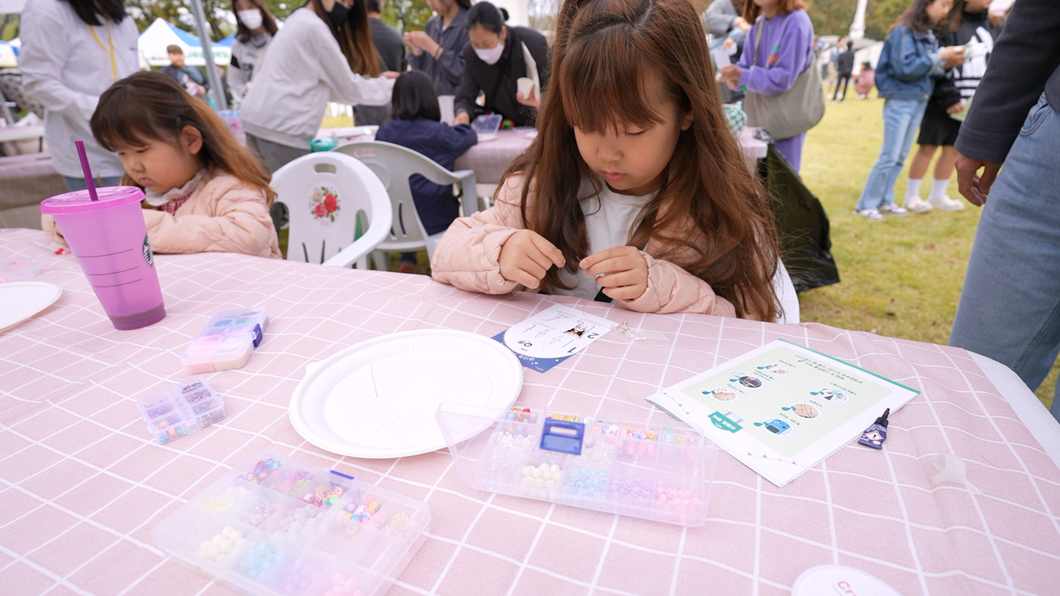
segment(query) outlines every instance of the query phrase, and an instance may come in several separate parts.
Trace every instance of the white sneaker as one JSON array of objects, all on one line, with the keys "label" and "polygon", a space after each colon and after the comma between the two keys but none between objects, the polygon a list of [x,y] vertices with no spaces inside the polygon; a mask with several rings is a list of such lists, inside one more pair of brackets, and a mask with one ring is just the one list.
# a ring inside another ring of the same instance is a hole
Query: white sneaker
[{"label": "white sneaker", "polygon": [[942,211],[958,211],[964,209],[965,206],[963,201],[955,200],[946,196],[940,197],[930,198],[928,202],[929,202],[931,206]]},{"label": "white sneaker", "polygon": [[866,218],[872,221],[883,221],[885,218],[881,215],[877,209],[868,208],[870,209],[855,210],[855,214]]},{"label": "white sneaker", "polygon": [[905,198],[904,205],[905,209],[917,213],[927,213],[933,209],[933,205],[925,201],[918,197]]},{"label": "white sneaker", "polygon": [[878,207],[878,211],[882,213],[887,213],[896,216],[904,216],[908,214],[908,212],[905,208],[898,206],[893,203],[888,204],[883,204]]}]

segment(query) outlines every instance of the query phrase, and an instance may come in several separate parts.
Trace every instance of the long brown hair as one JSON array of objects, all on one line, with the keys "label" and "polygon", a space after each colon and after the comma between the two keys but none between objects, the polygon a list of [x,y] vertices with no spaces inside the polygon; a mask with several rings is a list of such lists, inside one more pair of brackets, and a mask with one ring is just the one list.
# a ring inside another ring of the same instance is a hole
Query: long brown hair
[{"label": "long brown hair", "polygon": [[[520,173],[526,176],[522,199],[523,223],[563,250],[567,271],[576,272],[579,259],[586,255],[589,247],[584,218],[579,191],[583,180],[597,181],[579,153],[573,126],[589,132],[622,131],[626,125],[648,127],[660,122],[654,82],[659,82],[678,114],[693,113],[693,124],[681,133],[666,170],[662,187],[641,212],[643,219],[628,244],[650,250],[654,256],[673,262],[711,285],[716,294],[733,302],[738,315],[774,320],[778,308],[772,281],[778,252],[774,224],[764,189],[747,168],[737,140],[728,130],[700,21],[689,0],[566,0],[558,14],[549,92],[545,97],[537,119],[539,135],[527,151],[513,162],[503,178]],[[543,288],[562,287],[557,269],[546,272]],[[529,208],[526,197],[532,188],[536,199]]]},{"label": "long brown hair", "polygon": [[[802,0],[782,0],[778,10],[778,15],[786,15],[797,10],[807,10],[807,4]],[[756,20],[763,10],[752,0],[748,0],[742,10],[742,17],[749,23],[753,25]]]},{"label": "long brown hair", "polygon": [[308,0],[306,5],[314,11],[328,26],[339,45],[342,52],[346,58],[352,72],[368,77],[375,77],[381,75],[380,61],[374,45],[372,41],[365,0],[354,0],[353,6],[349,10],[349,16],[341,26],[336,27],[324,9],[320,0]]},{"label": "long brown hair", "polygon": [[[206,169],[223,171],[264,192],[267,204],[271,205],[275,199],[275,193],[269,185],[271,177],[252,154],[241,145],[224,122],[205,102],[190,95],[172,78],[159,72],[141,71],[116,82],[102,94],[90,122],[92,133],[99,145],[112,152],[116,146],[141,146],[147,141],[159,141],[180,147],[179,135],[185,126],[192,126],[200,132],[203,140],[201,149],[197,155]],[[123,178],[122,185],[139,186],[126,174]]]}]

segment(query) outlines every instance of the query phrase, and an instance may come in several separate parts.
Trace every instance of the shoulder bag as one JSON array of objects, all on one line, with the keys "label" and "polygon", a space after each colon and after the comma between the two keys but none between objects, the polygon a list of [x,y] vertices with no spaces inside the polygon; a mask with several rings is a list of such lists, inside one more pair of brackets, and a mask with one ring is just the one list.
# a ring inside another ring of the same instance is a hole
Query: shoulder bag
[{"label": "shoulder bag", "polygon": [[[778,94],[765,94],[748,91],[744,100],[748,126],[765,128],[774,139],[785,139],[795,136],[812,128],[822,119],[825,111],[824,95],[820,73],[813,62],[813,50],[811,46],[810,51],[811,59],[804,71],[800,74],[791,88]],[[759,43],[764,34],[765,19],[760,17],[756,24],[754,53],[752,60],[752,67],[756,65],[759,58]]]}]

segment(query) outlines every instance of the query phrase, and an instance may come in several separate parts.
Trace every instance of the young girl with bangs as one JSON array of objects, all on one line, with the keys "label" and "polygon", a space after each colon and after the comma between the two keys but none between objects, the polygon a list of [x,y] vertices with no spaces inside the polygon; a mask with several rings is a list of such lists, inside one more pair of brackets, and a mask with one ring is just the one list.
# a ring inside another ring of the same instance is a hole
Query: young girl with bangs
[{"label": "young girl with bangs", "polygon": [[455,220],[444,236],[432,259],[433,278],[466,290],[497,294],[524,288],[606,301],[640,312],[693,312],[774,321],[778,316],[778,296],[773,284],[774,275],[783,277],[772,218],[764,190],[745,165],[736,138],[728,132],[701,23],[688,0],[566,0],[557,19],[550,92],[545,96],[538,122],[539,135],[529,149],[511,164],[499,186],[494,208]]},{"label": "young girl with bangs", "polygon": [[[125,169],[122,185],[142,187],[146,195],[143,207],[150,245],[155,253],[235,252],[265,257],[280,258],[277,237],[268,209],[276,197],[269,185],[270,177],[254,157],[234,137],[228,127],[206,103],[191,96],[173,79],[159,72],[137,72],[117,82],[102,94],[89,124],[95,139],[103,148],[117,153]],[[41,227],[55,240],[65,244],[52,218],[44,214]]]}]

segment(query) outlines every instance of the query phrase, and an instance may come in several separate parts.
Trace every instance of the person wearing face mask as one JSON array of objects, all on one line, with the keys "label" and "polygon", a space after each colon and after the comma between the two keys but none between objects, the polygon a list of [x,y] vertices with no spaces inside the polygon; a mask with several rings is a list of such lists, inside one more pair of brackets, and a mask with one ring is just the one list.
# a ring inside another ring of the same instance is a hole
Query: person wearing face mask
[{"label": "person wearing face mask", "polygon": [[339,101],[354,105],[384,105],[390,102],[396,72],[381,72],[380,61],[371,38],[365,0],[309,0],[306,4],[292,13],[269,45],[268,57],[257,72],[241,106],[241,118],[249,147],[259,156],[269,171],[274,172],[287,163],[310,152],[310,142],[319,130],[328,101]]},{"label": "person wearing face mask", "polygon": [[411,31],[404,34],[404,41],[411,49],[409,64],[413,69],[425,72],[432,80],[439,95],[453,95],[464,71],[464,57],[463,50],[469,41],[467,23],[467,15],[471,5],[470,0],[426,0],[428,7],[436,13],[427,22],[423,31]]},{"label": "person wearing face mask", "polygon": [[[499,113],[515,126],[533,125],[536,115],[536,106],[541,97],[535,96],[523,100],[517,99],[517,79],[528,76],[527,54],[533,58],[540,82],[541,92],[545,91],[549,74],[548,47],[544,36],[530,28],[505,26],[506,16],[493,4],[483,1],[475,4],[468,12],[468,33],[470,41],[464,49],[465,68],[454,99],[454,124],[466,124],[482,113]],[[485,95],[485,107],[477,106],[476,99],[481,92]]]},{"label": "person wearing face mask", "polygon": [[227,73],[227,82],[235,102],[241,102],[254,75],[259,69],[266,49],[278,29],[275,19],[260,0],[234,0],[233,7],[237,25],[236,38],[232,45],[232,57]]}]

